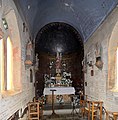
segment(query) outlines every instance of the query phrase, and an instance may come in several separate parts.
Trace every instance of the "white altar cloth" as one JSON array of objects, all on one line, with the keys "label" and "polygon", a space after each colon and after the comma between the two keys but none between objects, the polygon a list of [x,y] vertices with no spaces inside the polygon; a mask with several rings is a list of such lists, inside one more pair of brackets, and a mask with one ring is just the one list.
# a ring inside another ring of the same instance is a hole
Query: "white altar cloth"
[{"label": "white altar cloth", "polygon": [[71,94],[75,94],[75,90],[74,87],[51,87],[49,88],[44,88],[43,94],[46,95],[52,95],[52,91],[49,90],[53,90],[53,89],[57,91],[54,91],[54,95],[58,95]]}]

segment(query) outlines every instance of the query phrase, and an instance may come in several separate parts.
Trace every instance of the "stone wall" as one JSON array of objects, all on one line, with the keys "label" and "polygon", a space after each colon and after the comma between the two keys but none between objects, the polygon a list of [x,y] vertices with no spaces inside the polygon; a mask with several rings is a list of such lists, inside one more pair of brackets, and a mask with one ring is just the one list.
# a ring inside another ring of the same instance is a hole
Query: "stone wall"
[{"label": "stone wall", "polygon": [[[85,54],[85,59],[87,55],[89,55],[89,59],[93,60],[92,61],[93,66],[91,68],[87,63],[87,71],[85,74],[85,82],[87,82],[87,86],[85,86],[85,94],[87,94],[89,99],[96,100],[102,100],[106,109],[112,111],[118,111],[118,103],[117,96],[118,92],[114,93],[115,92],[110,91],[108,84],[108,52],[109,42],[112,32],[113,29],[115,25],[118,20],[118,8],[115,8],[102,24],[99,27],[95,32],[88,40],[85,44],[84,46]],[[103,67],[104,68],[100,69],[95,65],[96,59],[96,47],[97,43],[99,45],[98,48],[99,49],[101,50],[101,58],[103,62]],[[91,74],[91,70],[93,70],[94,74],[92,76]]]},{"label": "stone wall", "polygon": [[[19,111],[19,117],[21,116],[24,110],[27,106],[27,103],[33,99],[35,91],[34,88],[34,81],[32,82],[30,82],[30,69],[26,69],[24,64],[25,58],[26,48],[26,44],[29,38],[29,32],[23,32],[23,23],[24,21],[20,16],[15,6],[15,5],[12,0],[6,0],[2,1],[2,7],[0,7],[0,19],[6,15],[11,9],[12,8],[15,13],[17,20],[18,28],[20,32],[19,34],[19,38],[18,39],[16,34],[15,40],[16,38],[16,43],[15,43],[17,46],[17,42],[19,39],[20,49],[18,50],[13,49],[17,57],[18,55],[18,61],[16,62],[17,59],[16,57],[15,59],[14,57],[15,67],[19,69],[19,72],[18,70],[14,71],[14,74],[16,74],[13,81],[14,81],[18,88],[19,86],[18,90],[17,88],[13,91],[0,91],[0,120],[6,120],[16,112]],[[0,27],[3,29],[4,33],[4,38],[6,38],[6,36],[10,34],[11,35],[13,29],[9,30],[4,30],[2,23],[2,21],[1,20]],[[14,33],[17,34],[17,31]],[[30,68],[33,69],[33,68],[34,67]],[[18,85],[19,83],[21,85]],[[12,36],[11,37],[13,40]],[[12,16],[11,17],[12,19]],[[20,67],[17,67],[18,66]],[[18,81],[18,84],[17,83]]]}]

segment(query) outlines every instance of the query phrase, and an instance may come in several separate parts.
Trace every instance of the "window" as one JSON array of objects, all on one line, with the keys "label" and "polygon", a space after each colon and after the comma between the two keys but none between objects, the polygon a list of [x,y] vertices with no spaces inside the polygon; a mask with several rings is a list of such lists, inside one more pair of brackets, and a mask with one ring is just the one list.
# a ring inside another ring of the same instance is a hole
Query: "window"
[{"label": "window", "polygon": [[32,84],[33,80],[33,72],[31,68],[30,70],[30,81]]},{"label": "window", "polygon": [[118,48],[117,46],[116,55],[116,77],[115,88],[118,89]]},{"label": "window", "polygon": [[5,90],[5,94],[11,94],[12,92],[12,95],[20,92],[22,87],[21,84],[22,77],[21,72],[21,41],[20,37],[19,28],[16,15],[15,16],[15,12],[11,7],[10,11],[5,14],[4,18],[6,19],[8,26],[7,32],[6,30],[4,33],[4,38],[7,38],[5,39],[0,39],[0,91],[4,91],[2,93],[3,95]]},{"label": "window", "polygon": [[13,54],[12,43],[9,37],[7,39],[7,57],[6,55],[7,60],[5,61],[7,61],[6,65],[7,69],[6,67],[7,71],[7,84],[6,89],[8,90],[12,90],[13,88]]},{"label": "window", "polygon": [[0,39],[0,66],[1,64],[0,68],[0,72],[1,86],[1,90],[12,90],[13,88],[13,54],[12,43],[10,39],[10,37],[8,37],[6,41],[2,39],[1,41]]},{"label": "window", "polygon": [[108,81],[109,79],[108,83],[108,87],[111,91],[116,92],[118,92],[118,32],[117,34],[118,28],[118,22],[117,22],[114,27],[111,34],[109,42],[108,53]]},{"label": "window", "polygon": [[2,38],[0,41],[0,79],[1,85],[0,83],[1,87],[0,85],[0,90],[3,90],[4,82],[4,42]]}]

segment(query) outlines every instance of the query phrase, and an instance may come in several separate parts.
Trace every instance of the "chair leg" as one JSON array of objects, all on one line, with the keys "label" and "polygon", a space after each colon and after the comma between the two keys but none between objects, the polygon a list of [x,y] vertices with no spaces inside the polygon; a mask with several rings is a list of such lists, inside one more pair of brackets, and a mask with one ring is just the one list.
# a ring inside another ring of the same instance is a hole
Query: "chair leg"
[{"label": "chair leg", "polygon": [[108,118],[109,116],[107,111],[106,114],[106,120],[110,119]]}]

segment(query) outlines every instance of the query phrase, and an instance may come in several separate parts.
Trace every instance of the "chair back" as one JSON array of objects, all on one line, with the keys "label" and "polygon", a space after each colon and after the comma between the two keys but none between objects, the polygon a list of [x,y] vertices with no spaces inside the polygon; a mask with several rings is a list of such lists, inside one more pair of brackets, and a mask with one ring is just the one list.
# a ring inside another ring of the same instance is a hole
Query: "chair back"
[{"label": "chair back", "polygon": [[86,106],[87,96],[88,95],[80,95],[80,105],[81,107],[85,107]]},{"label": "chair back", "polygon": [[88,120],[90,120],[90,113],[92,117],[91,119],[94,120],[95,117],[100,119],[101,120],[102,120],[102,103],[104,102],[100,101],[88,101],[86,102],[85,113],[89,114],[88,115]]},{"label": "chair back", "polygon": [[39,120],[40,115],[39,117],[40,114],[39,107],[39,102],[29,102],[28,105],[28,120]]},{"label": "chair back", "polygon": [[82,95],[84,94],[80,95],[80,102],[79,100],[80,104],[79,102],[80,106],[80,113],[82,116],[83,118],[85,114],[85,110],[87,99],[87,95]]}]

